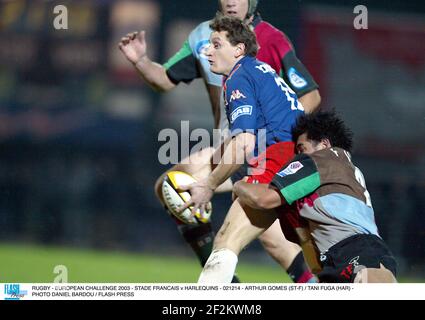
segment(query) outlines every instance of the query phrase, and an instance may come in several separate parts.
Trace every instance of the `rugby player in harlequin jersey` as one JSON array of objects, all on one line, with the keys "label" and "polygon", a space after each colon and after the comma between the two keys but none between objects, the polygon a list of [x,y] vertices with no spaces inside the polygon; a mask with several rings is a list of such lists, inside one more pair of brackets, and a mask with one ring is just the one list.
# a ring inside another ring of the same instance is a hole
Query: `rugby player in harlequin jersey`
[{"label": "rugby player in harlequin jersey", "polygon": [[[310,112],[312,111],[310,103],[308,103],[305,95],[316,90],[318,86],[306,68],[297,57],[292,44],[286,35],[281,31],[277,29],[270,24],[264,21],[257,15],[252,22],[259,46],[259,51],[256,58],[261,61],[265,62],[271,66],[285,81],[295,92],[299,100],[306,106],[306,110]],[[317,94],[316,91],[313,95]]]},{"label": "rugby player in harlequin jersey", "polygon": [[291,221],[296,223],[291,225],[299,235],[301,241],[310,245],[303,247],[307,259],[318,276],[321,282],[395,282],[396,262],[393,255],[379,235],[375,220],[370,194],[367,190],[363,174],[352,162],[350,151],[352,143],[351,133],[334,113],[325,112],[301,117],[293,131],[299,154],[281,168],[271,182],[271,186],[265,185],[252,186],[242,182],[236,183],[234,191],[245,204],[263,209],[279,207],[283,203],[296,203],[299,211]]},{"label": "rugby player in harlequin jersey", "polygon": [[[171,90],[182,82],[189,83],[196,78],[203,78],[209,95],[214,119],[214,127],[222,129],[224,133],[228,125],[222,97],[222,77],[211,72],[205,53],[205,49],[209,44],[209,38],[211,31],[209,25],[210,21],[205,21],[197,26],[190,34],[180,50],[163,65],[151,61],[146,54],[147,48],[144,31],[131,33],[124,37],[120,43],[120,49],[145,81],[154,89],[162,92]],[[269,64],[279,73],[288,79],[288,83],[297,94],[307,111],[312,111],[317,108],[320,102],[320,97],[317,85],[306,69],[296,57],[295,52],[287,37],[283,33],[261,19],[256,10],[257,0],[223,0],[218,2],[220,9],[225,15],[234,16],[252,23],[261,47],[258,54],[261,59]],[[303,281],[309,277],[300,249],[280,236],[280,227],[276,224],[261,236],[260,240],[267,252],[286,270],[295,282]],[[198,225],[184,225],[176,218],[175,220],[184,239],[192,248],[203,266],[211,251],[214,234],[210,222]],[[169,169],[183,171],[193,175],[196,179],[200,179],[211,173],[211,158],[215,148],[211,147],[191,155],[190,160],[186,160]],[[159,201],[163,204],[161,188],[165,173],[156,180],[155,189]],[[230,179],[215,192],[231,191],[232,183]]]}]

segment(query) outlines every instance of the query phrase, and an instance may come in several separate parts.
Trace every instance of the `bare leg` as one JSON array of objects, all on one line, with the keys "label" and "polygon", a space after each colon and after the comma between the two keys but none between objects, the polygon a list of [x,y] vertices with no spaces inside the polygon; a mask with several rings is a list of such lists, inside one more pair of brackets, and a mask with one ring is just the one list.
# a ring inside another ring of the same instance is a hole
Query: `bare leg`
[{"label": "bare leg", "polygon": [[237,198],[233,203],[214,241],[214,249],[203,269],[198,282],[201,283],[229,283],[235,271],[237,263],[237,257],[243,248],[245,248],[251,241],[255,239],[273,224],[276,219],[276,215],[273,211],[263,212],[247,207],[242,207]]},{"label": "bare leg", "polygon": [[267,229],[264,233],[260,235],[259,239],[266,250],[270,256],[286,270],[287,270],[292,263],[295,258],[301,251],[301,247],[296,244],[289,241],[285,238],[280,226],[279,222],[280,221],[276,220],[271,227]]},{"label": "bare leg", "polygon": [[227,248],[238,254],[250,243],[271,226],[277,219],[275,212],[271,211],[263,212],[246,206],[242,207],[238,199],[232,203],[232,205],[214,241],[214,249]]},{"label": "bare leg", "polygon": [[[295,257],[299,254],[300,250],[299,246],[286,240],[280,228],[277,220],[265,233],[260,236],[260,240],[267,253],[286,270],[289,268]],[[200,260],[201,265],[204,265],[210,253],[209,245],[203,248],[198,244],[207,244],[212,241],[213,234],[212,229],[210,224],[202,225],[198,227],[184,225],[180,224],[179,229],[186,242],[188,242]],[[178,170],[191,174],[194,178],[199,180],[208,176],[212,170],[211,159],[216,149],[210,147],[189,156],[189,158],[174,166],[167,171]],[[162,183],[166,173],[163,173],[157,180],[155,184],[155,194],[163,206],[164,204],[162,193]],[[232,181],[229,179],[219,187],[215,192],[230,192],[232,189]]]}]

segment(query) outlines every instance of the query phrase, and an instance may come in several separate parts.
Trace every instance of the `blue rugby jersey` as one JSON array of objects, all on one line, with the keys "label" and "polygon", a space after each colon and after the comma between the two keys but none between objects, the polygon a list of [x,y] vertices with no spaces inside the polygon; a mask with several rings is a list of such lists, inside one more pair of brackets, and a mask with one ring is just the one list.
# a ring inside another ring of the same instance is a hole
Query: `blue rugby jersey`
[{"label": "blue rugby jersey", "polygon": [[[266,129],[266,145],[269,146],[278,142],[292,141],[291,129],[300,115],[305,112],[295,93],[276,72],[272,67],[252,57],[245,56],[234,67],[229,76],[224,78],[224,97],[227,117],[232,135],[236,135],[241,132],[252,132],[257,135],[258,130],[262,129]],[[257,137],[257,147],[258,145],[258,135]]]}]

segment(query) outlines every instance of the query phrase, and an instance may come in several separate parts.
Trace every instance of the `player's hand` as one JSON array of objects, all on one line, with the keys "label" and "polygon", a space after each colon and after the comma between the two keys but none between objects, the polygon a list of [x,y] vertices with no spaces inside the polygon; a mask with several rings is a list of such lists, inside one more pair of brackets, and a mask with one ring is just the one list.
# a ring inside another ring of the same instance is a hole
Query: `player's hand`
[{"label": "player's hand", "polygon": [[182,191],[187,191],[192,195],[189,201],[179,208],[179,212],[181,212],[188,208],[192,206],[191,211],[193,216],[199,208],[199,210],[202,216],[206,209],[209,209],[210,205],[210,201],[214,193],[214,189],[209,186],[206,179],[185,186],[181,186],[179,189]]},{"label": "player's hand", "polygon": [[146,57],[146,50],[145,31],[141,31],[139,32],[135,32],[129,33],[121,39],[118,45],[120,50],[122,51],[125,56],[131,63],[135,64],[139,62],[142,58]]}]

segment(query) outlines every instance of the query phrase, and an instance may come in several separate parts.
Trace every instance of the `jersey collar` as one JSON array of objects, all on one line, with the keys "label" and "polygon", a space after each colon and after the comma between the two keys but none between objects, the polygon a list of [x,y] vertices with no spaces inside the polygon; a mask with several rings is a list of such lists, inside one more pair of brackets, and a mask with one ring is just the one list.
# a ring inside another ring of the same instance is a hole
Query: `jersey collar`
[{"label": "jersey collar", "polygon": [[245,56],[239,60],[235,65],[232,70],[229,74],[230,75],[226,76],[223,77],[225,81],[229,80],[236,71],[247,61],[254,58],[249,56]]},{"label": "jersey collar", "polygon": [[251,23],[254,28],[263,21],[259,13],[256,13],[254,17],[253,22]]}]

